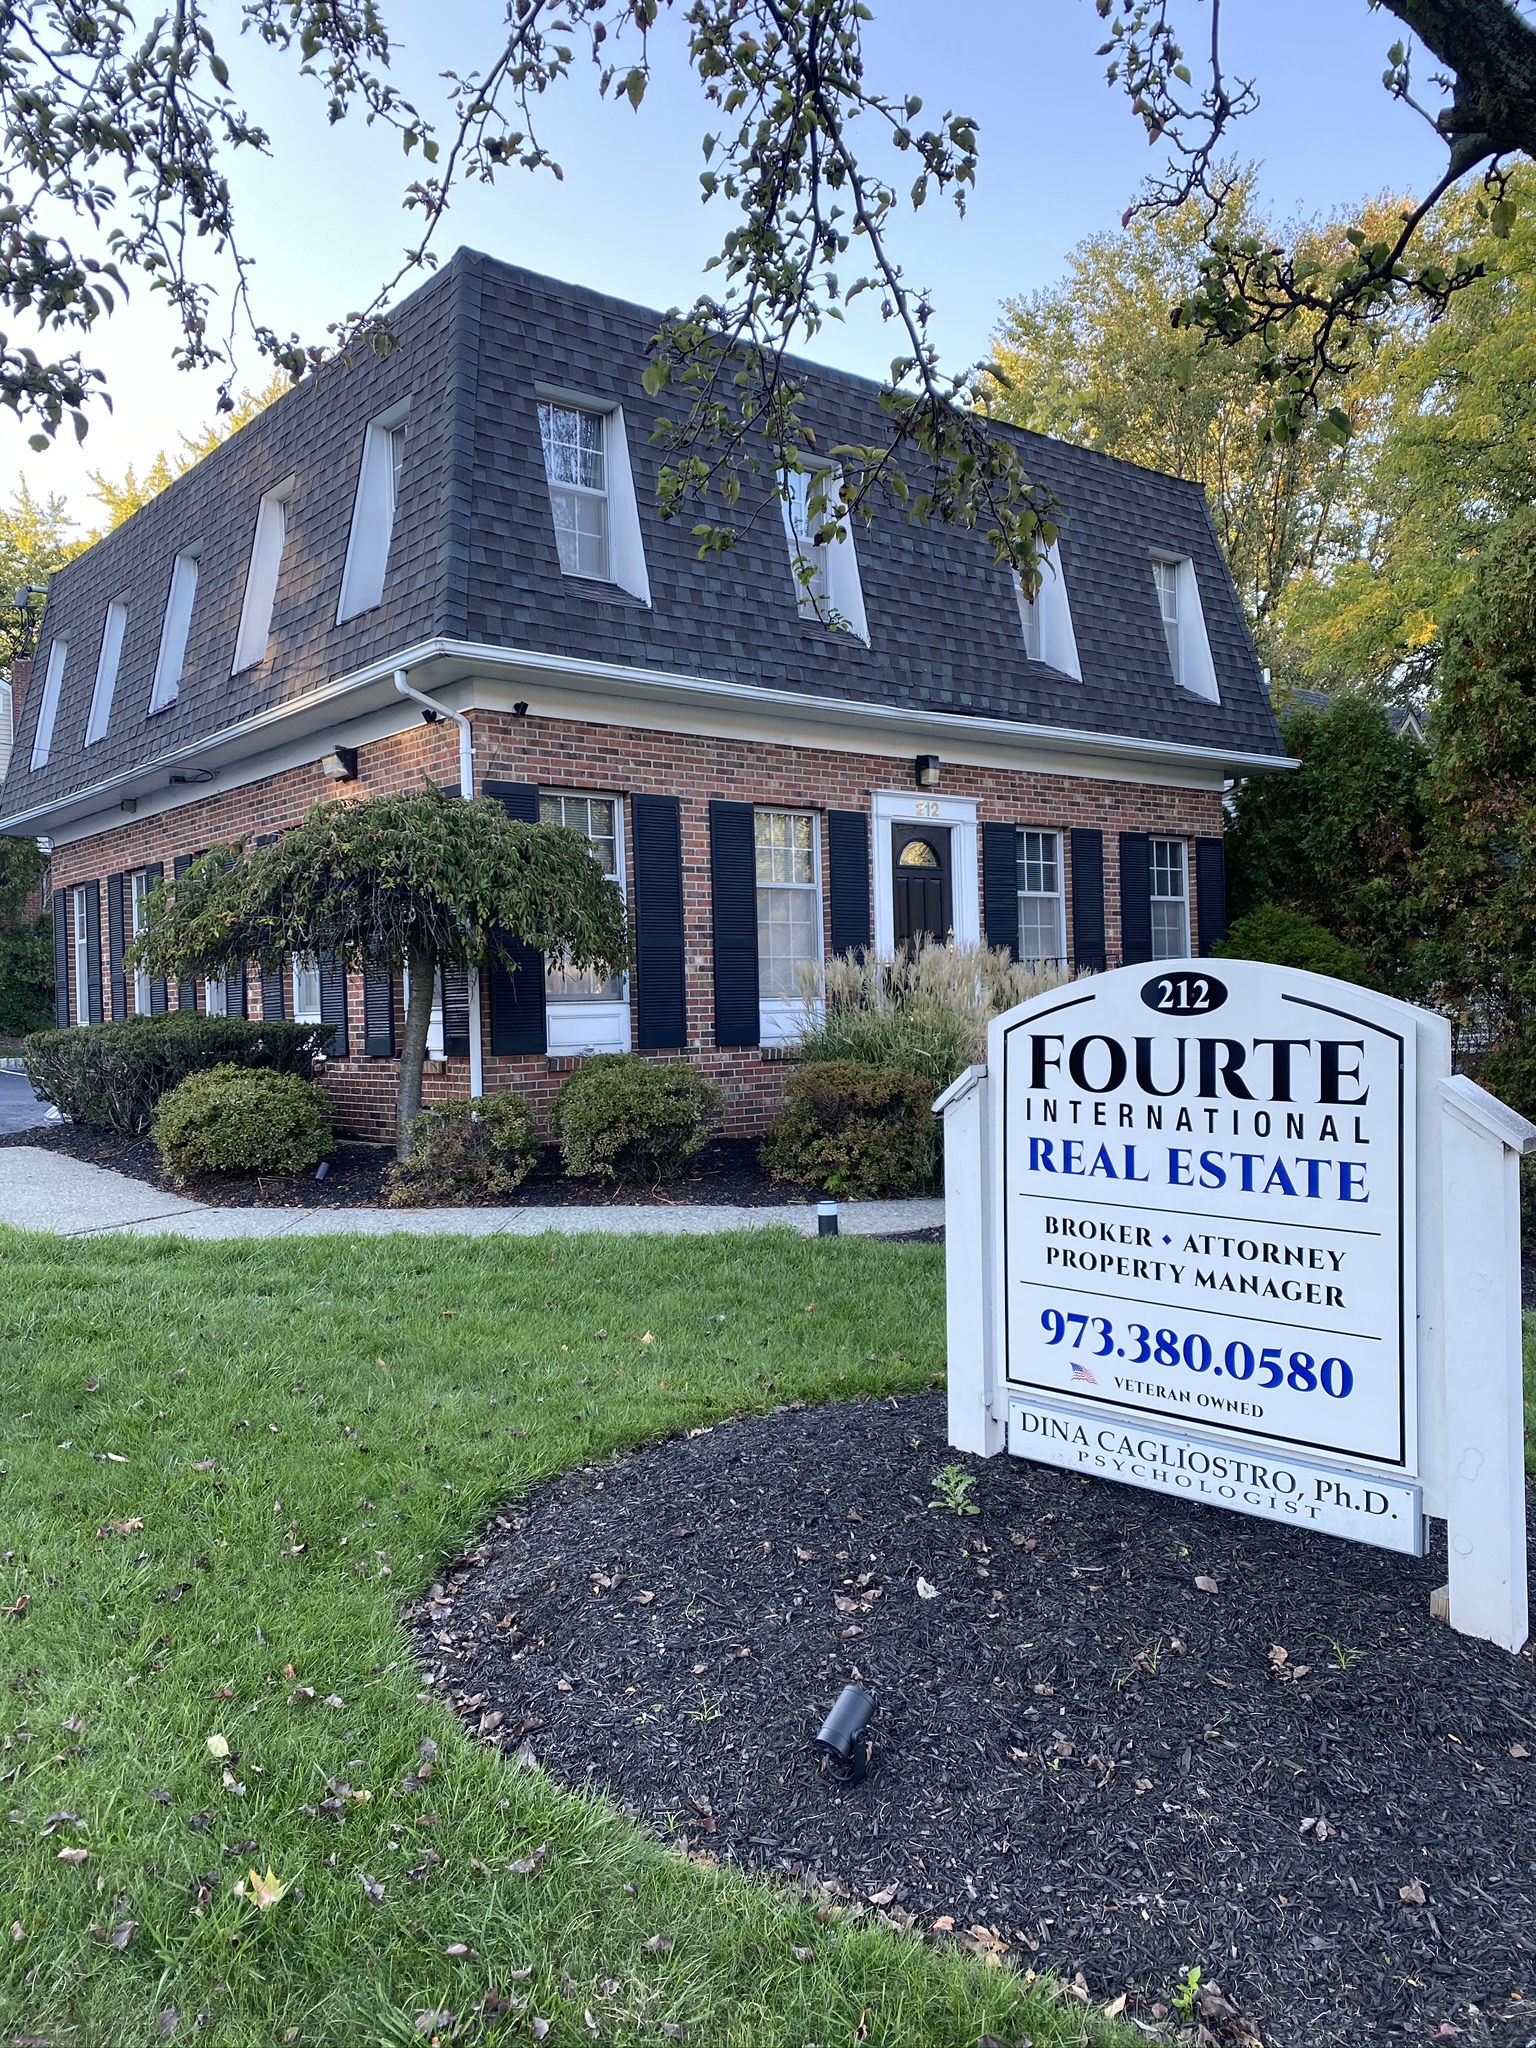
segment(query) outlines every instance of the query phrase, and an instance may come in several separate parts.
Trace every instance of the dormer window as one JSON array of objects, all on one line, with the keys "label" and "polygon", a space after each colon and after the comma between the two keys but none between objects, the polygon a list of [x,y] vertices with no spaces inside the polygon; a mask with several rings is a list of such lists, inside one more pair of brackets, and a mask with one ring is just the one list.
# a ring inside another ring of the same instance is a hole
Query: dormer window
[{"label": "dormer window", "polygon": [[287,529],[287,510],[296,482],[291,477],[260,500],[231,674],[237,674],[265,660]]},{"label": "dormer window", "polygon": [[799,614],[867,643],[869,635],[854,545],[840,497],[842,478],[839,470],[829,467],[786,472],[782,480],[781,505]]},{"label": "dormer window", "polygon": [[555,402],[539,403],[540,429],[561,573],[601,581],[611,581],[610,534],[606,415]]},{"label": "dormer window", "polygon": [[1015,575],[1014,584],[1026,656],[1078,681],[1082,678],[1069,597],[1057,544],[1053,541],[1038,561],[1039,580],[1034,597],[1026,596],[1022,582]]},{"label": "dormer window", "polygon": [[83,744],[88,746],[102,739],[107,732],[127,621],[127,606],[123,600],[115,600],[107,606],[96,673]]},{"label": "dormer window", "polygon": [[407,431],[407,409],[402,404],[369,423],[366,430],[337,615],[338,624],[376,607],[381,602],[398,500]]},{"label": "dormer window", "polygon": [[151,715],[172,706],[178,698],[197,586],[198,563],[195,551],[185,551],[175,556],[148,709]]},{"label": "dormer window", "polygon": [[67,639],[56,638],[51,645],[44,679],[30,761],[30,770],[35,772],[46,764],[49,758],[68,651]]},{"label": "dormer window", "polygon": [[1219,689],[1209,646],[1194,563],[1187,557],[1154,556],[1150,564],[1173,679],[1180,687],[1210,701],[1219,702]]}]

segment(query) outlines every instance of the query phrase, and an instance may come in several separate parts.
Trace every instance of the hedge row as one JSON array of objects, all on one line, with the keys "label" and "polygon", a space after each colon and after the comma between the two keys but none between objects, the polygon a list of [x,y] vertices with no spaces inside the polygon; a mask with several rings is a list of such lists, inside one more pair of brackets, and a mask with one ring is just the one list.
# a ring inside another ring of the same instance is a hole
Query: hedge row
[{"label": "hedge row", "polygon": [[136,1135],[150,1128],[161,1096],[189,1075],[221,1066],[270,1070],[310,1080],[316,1057],[329,1049],[335,1026],[208,1017],[174,1012],[88,1026],[47,1030],[31,1034],[23,1044],[23,1065],[36,1093],[77,1123],[105,1126]]}]

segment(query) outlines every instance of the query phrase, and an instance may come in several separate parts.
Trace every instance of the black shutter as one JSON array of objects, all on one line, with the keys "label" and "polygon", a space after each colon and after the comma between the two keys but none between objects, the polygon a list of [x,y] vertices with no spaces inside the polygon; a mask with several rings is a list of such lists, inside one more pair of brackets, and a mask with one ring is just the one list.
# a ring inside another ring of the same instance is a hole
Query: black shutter
[{"label": "black shutter", "polygon": [[468,1058],[470,1049],[469,973],[465,967],[446,967],[441,970],[444,1056],[448,1058]]},{"label": "black shutter", "polygon": [[52,902],[54,934],[55,1022],[61,1029],[70,1025],[69,981],[69,933],[68,920],[69,908],[66,891],[61,889],[53,891]]},{"label": "black shutter", "polygon": [[1019,959],[1018,873],[1018,830],[1015,825],[1004,823],[982,823],[981,831],[983,921],[988,947],[1006,947],[1012,960]]},{"label": "black shutter", "polygon": [[1215,946],[1225,938],[1227,927],[1225,898],[1224,843],[1220,837],[1200,837],[1195,840],[1197,897],[1198,951],[1202,956],[1209,955]]},{"label": "black shutter", "polygon": [[108,956],[111,1016],[114,1021],[127,1017],[126,980],[123,961],[124,947],[124,876],[119,873],[107,877],[108,907]]},{"label": "black shutter", "polygon": [[[196,980],[182,980],[178,982],[177,1005],[179,1011],[196,1012]],[[179,880],[191,865],[195,856],[174,856],[173,865],[173,879]]]},{"label": "black shutter", "polygon": [[394,981],[390,972],[365,972],[363,978],[364,1051],[368,1058],[391,1058],[395,1056]]},{"label": "black shutter", "polygon": [[1121,914],[1121,956],[1123,964],[1145,963],[1152,958],[1151,907],[1151,837],[1144,833],[1121,833],[1119,837],[1120,902]]},{"label": "black shutter", "polygon": [[714,1042],[719,1047],[748,1047],[760,1044],[759,980],[753,806],[745,802],[716,800],[709,803],[713,946]]},{"label": "black shutter", "polygon": [[225,978],[225,1005],[226,1015],[244,1018],[248,1015],[247,986],[247,972],[244,963],[234,972]]},{"label": "black shutter", "polygon": [[347,1056],[349,1048],[347,1024],[347,988],[345,972],[334,958],[325,958],[319,964],[321,1022],[337,1027],[329,1049],[330,1057],[343,1058]]},{"label": "black shutter", "polygon": [[642,1049],[680,1048],[687,1044],[680,808],[676,797],[634,794],[631,799],[634,882],[633,916],[638,1045]]},{"label": "black shutter", "polygon": [[870,946],[869,822],[864,812],[828,811],[827,816],[831,949],[834,955],[865,950]]},{"label": "black shutter", "polygon": [[[499,1056],[539,1053],[546,1051],[545,973],[542,953],[509,935],[492,934],[498,940],[488,964],[491,1051]],[[486,781],[482,793],[500,803],[509,819],[515,822],[538,823],[538,788],[532,784]]]},{"label": "black shutter", "polygon": [[284,969],[270,970],[263,968],[261,975],[261,990],[262,1016],[264,1021],[282,1021],[286,1014],[285,983],[286,977]]},{"label": "black shutter", "polygon": [[104,1020],[100,915],[100,887],[96,879],[85,884],[87,916],[88,1019],[92,1023],[98,1023]]},{"label": "black shutter", "polygon": [[[155,978],[150,985],[150,1015],[166,1015],[168,997],[167,984],[164,978]],[[163,880],[163,864],[159,862],[146,864],[142,871],[145,878],[146,894]]]},{"label": "black shutter", "polygon": [[1073,900],[1072,911],[1072,945],[1073,963],[1077,969],[1102,970],[1106,963],[1103,869],[1103,834],[1096,829],[1074,828],[1070,834],[1070,843]]}]

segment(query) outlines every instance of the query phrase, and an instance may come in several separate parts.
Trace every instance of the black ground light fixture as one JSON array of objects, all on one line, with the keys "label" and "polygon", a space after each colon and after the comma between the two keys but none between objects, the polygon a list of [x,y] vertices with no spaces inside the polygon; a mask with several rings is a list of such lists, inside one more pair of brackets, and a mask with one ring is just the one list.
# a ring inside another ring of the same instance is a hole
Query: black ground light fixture
[{"label": "black ground light fixture", "polygon": [[875,1710],[875,1703],[870,1694],[858,1685],[850,1684],[844,1687],[814,1740],[814,1746],[820,1756],[822,1773],[839,1783],[856,1784],[864,1780],[872,1755],[873,1743],[867,1732]]},{"label": "black ground light fixture", "polygon": [[818,1202],[817,1209],[818,1235],[822,1237],[837,1236],[839,1232],[839,1214],[837,1201],[824,1199]]}]

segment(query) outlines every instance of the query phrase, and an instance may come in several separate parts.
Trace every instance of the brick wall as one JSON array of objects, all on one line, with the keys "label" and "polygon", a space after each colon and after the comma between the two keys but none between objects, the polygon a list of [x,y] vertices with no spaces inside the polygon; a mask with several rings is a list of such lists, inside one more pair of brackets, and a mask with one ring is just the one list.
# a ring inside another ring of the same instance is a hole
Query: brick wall
[{"label": "brick wall", "polygon": [[[533,782],[546,789],[674,795],[681,800],[688,1053],[726,1093],[728,1132],[742,1135],[760,1129],[780,1099],[785,1066],[771,1051],[719,1049],[713,1045],[711,896],[707,805],[711,797],[814,810],[870,808],[870,792],[911,786],[911,760],[532,717],[477,713],[474,717],[477,786],[487,779]],[[313,802],[415,789],[424,775],[442,786],[458,783],[457,728],[420,725],[362,750],[357,784],[331,785],[316,763],[140,821],[58,848],[52,865],[55,889],[160,861],[169,876],[174,858],[218,842],[292,826]],[[941,794],[975,799],[978,818],[1062,831],[1089,826],[1105,833],[1105,909],[1109,959],[1119,958],[1118,832],[1141,831],[1189,840],[1221,831],[1220,797],[1212,791],[944,763]],[[349,981],[349,1058],[330,1062],[324,1080],[338,1107],[339,1126],[360,1136],[386,1136],[393,1117],[395,1062],[364,1058],[361,980]],[[518,1088],[545,1110],[571,1062],[539,1055],[500,1059],[491,1054],[486,1020],[485,1088]],[[424,1090],[427,1101],[468,1092],[467,1061],[453,1060],[429,1067]],[[1196,916],[1194,862],[1188,859],[1191,929]],[[1067,873],[1067,929],[1071,929],[1070,877]]]}]

